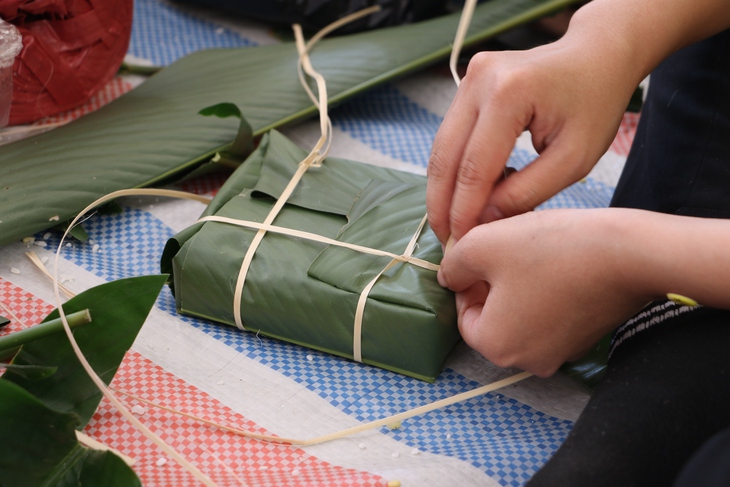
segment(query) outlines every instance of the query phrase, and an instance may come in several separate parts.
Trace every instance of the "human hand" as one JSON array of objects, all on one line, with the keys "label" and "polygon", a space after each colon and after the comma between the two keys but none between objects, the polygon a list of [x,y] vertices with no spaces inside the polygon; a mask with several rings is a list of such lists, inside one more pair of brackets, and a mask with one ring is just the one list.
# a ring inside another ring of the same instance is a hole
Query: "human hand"
[{"label": "human hand", "polygon": [[[569,30],[564,38],[552,44],[521,52],[483,52],[473,57],[455,98],[435,138],[428,168],[427,204],[430,226],[444,244],[451,234],[458,240],[476,225],[529,211],[564,188],[584,177],[610,145],[632,93],[641,78],[618,41],[586,27]],[[516,139],[525,130],[529,130],[539,157],[526,168],[505,179],[502,174]]]},{"label": "human hand", "polygon": [[573,209],[534,212],[479,226],[468,232],[443,258],[438,282],[456,292],[459,328],[466,343],[497,365],[503,367],[518,367],[543,377],[551,376],[565,361],[576,359],[586,352],[603,336],[655,298],[642,281],[644,258],[635,252],[643,240],[636,218],[644,216],[634,210],[617,209],[577,210]]}]

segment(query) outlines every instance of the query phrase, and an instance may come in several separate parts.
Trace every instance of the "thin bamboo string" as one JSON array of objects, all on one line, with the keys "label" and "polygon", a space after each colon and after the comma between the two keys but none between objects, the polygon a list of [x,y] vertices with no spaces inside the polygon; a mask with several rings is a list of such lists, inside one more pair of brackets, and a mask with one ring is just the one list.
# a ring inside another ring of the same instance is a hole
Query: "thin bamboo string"
[{"label": "thin bamboo string", "polygon": [[[399,259],[393,259],[390,263],[373,278],[363,290],[360,295],[356,309],[353,336],[353,359],[358,362],[362,362],[362,328],[365,308],[369,294],[381,276],[388,270],[398,263]],[[410,241],[401,257],[408,259],[412,255],[427,220],[427,215],[422,218],[418,228]]]},{"label": "thin bamboo string", "polygon": [[[303,176],[310,167],[319,166],[326,156],[329,149],[330,131],[331,124],[328,115],[328,100],[325,79],[315,71],[311,65],[301,29],[296,23],[293,27],[299,58],[304,70],[315,79],[319,93],[318,104],[320,115],[321,134],[320,138],[306,158],[300,163],[297,170],[272,208],[262,224],[270,225],[276,218]],[[245,331],[241,313],[241,303],[245,282],[252,260],[266,233],[265,229],[259,229],[248,248],[238,274],[234,293],[233,306],[234,322],[238,328]]]},{"label": "thin bamboo string", "polygon": [[71,330],[63,308],[58,279],[58,271],[60,256],[63,244],[71,229],[86,213],[100,205],[121,196],[141,195],[139,194],[162,196],[180,196],[190,199],[210,202],[208,198],[197,195],[168,190],[138,190],[133,189],[116,191],[96,200],[79,213],[72,221],[62,236],[55,254],[54,265],[54,293],[58,306],[59,315],[62,321],[68,339],[79,361],[91,379],[106,398],[119,410],[121,414],[148,438],[182,466],[198,480],[208,487],[219,487],[210,478],[194,466],[183,456],[154,433],[128,410],[124,405],[109,389],[100,377],[95,372],[80,349]]},{"label": "thin bamboo string", "polygon": [[531,376],[530,372],[522,372],[478,388],[443,399],[397,414],[336,432],[305,440],[268,435],[242,430],[221,424],[164,406],[123,391],[114,389],[117,392],[130,398],[153,407],[161,409],[213,427],[218,428],[240,436],[264,441],[299,446],[311,446],[342,438],[424,414],[451,405],[515,384]]},{"label": "thin bamboo string", "polygon": [[[458,88],[460,86],[461,78],[458,73],[457,67],[458,61],[469,26],[470,25],[477,2],[477,0],[465,0],[464,5],[453,44],[449,65],[451,73]],[[450,234],[444,249],[444,254],[448,253],[456,242],[455,238]],[[507,171],[505,166],[504,173],[505,179],[507,176]]]},{"label": "thin bamboo string", "polygon": [[477,0],[466,0],[465,2],[457,29],[450,57],[449,66],[457,87],[460,85],[461,79],[457,71],[458,58],[461,52],[465,38],[469,28],[477,2]]},{"label": "thin bamboo string", "polygon": [[[324,37],[335,30],[349,23],[381,10],[381,6],[376,5],[349,15],[325,27],[315,34],[304,46],[304,51],[308,54],[313,47]],[[309,97],[315,105],[319,105],[319,101],[312,91],[307,82],[303,69],[302,57],[300,52],[300,56],[297,63],[297,70],[299,79],[302,86]],[[329,150],[329,146],[331,142],[332,127],[331,120],[327,117],[328,126],[327,129],[329,136],[327,148],[327,153]]]},{"label": "thin bamboo string", "polygon": [[11,309],[2,302],[0,302],[0,306],[4,309],[4,311],[10,315],[10,317],[23,326],[23,328],[28,328],[28,325],[23,321],[19,318],[15,314]]},{"label": "thin bamboo string", "polygon": [[[47,269],[35,252],[34,251],[25,252],[25,254],[32,263],[46,276],[53,282],[54,277]],[[66,297],[71,298],[75,296],[75,293],[66,287],[59,283],[59,287]]]},{"label": "thin bamboo string", "polygon": [[393,259],[367,284],[360,294],[356,308],[353,329],[353,360],[361,363],[363,362],[362,353],[362,330],[365,306],[366,306],[369,295],[379,278],[390,269],[395,266],[398,261]]},{"label": "thin bamboo string", "polygon": [[215,222],[259,230],[309,240],[315,241],[352,250],[361,253],[385,257],[389,257],[399,262],[411,264],[426,269],[434,271],[438,271],[439,265],[428,261],[405,254],[399,255],[385,251],[376,248],[372,248],[338,240],[312,233],[289,228],[260,223],[252,221],[235,219],[234,218],[212,215],[200,218],[197,222]]}]

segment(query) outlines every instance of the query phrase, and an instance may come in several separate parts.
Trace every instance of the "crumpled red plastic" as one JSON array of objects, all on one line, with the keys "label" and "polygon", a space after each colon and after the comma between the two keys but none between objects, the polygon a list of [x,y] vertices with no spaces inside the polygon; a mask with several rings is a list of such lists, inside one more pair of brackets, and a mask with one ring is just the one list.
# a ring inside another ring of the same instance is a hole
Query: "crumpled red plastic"
[{"label": "crumpled red plastic", "polygon": [[23,49],[17,57],[13,66],[14,79],[13,96],[9,123],[13,125],[27,123],[74,108],[84,103],[105,86],[118,70],[127,52],[132,26],[133,0],[0,0],[0,17],[16,26],[23,37]]}]

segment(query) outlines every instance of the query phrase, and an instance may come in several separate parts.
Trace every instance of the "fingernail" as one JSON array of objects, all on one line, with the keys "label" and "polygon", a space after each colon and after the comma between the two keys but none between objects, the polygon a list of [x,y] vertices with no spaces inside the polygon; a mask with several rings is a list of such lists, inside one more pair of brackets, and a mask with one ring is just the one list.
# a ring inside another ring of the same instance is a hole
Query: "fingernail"
[{"label": "fingernail", "polygon": [[483,223],[488,223],[505,218],[505,214],[497,207],[493,205],[490,205],[483,210],[481,216],[480,221]]}]

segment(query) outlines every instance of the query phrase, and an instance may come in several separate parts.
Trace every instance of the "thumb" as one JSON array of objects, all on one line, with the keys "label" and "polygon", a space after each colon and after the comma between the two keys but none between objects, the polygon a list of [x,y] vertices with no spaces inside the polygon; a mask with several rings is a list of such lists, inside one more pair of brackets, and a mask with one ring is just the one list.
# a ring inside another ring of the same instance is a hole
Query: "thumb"
[{"label": "thumb", "polygon": [[480,281],[463,291],[456,294],[456,304],[459,329],[463,339],[471,348],[476,348],[480,341],[480,337],[483,331],[480,325],[482,312],[489,293],[488,285],[484,282]]},{"label": "thumb", "polygon": [[486,258],[484,249],[480,248],[478,236],[484,233],[485,229],[478,227],[473,229],[447,251],[441,262],[438,277],[439,284],[456,292],[464,291],[479,281],[485,281],[484,274]]}]

